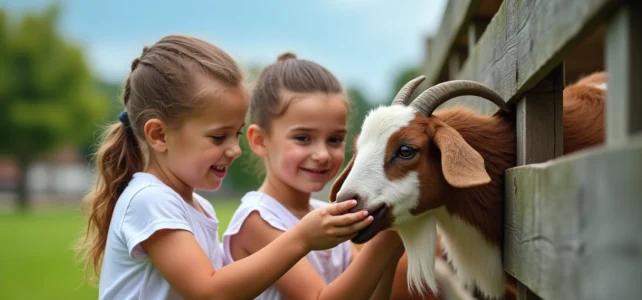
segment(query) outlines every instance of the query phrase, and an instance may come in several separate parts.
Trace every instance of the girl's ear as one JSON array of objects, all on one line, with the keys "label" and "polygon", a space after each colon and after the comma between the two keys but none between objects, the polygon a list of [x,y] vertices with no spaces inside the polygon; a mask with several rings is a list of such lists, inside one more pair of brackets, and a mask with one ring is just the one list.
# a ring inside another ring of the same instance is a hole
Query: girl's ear
[{"label": "girl's ear", "polygon": [[255,124],[251,124],[247,130],[247,136],[249,145],[253,152],[259,156],[262,157],[266,156],[268,152],[265,144],[266,140],[266,135],[262,128]]},{"label": "girl's ear", "polygon": [[167,149],[166,131],[167,129],[163,121],[159,119],[150,119],[145,123],[144,127],[144,131],[145,137],[151,149],[154,151],[162,153],[166,151]]}]

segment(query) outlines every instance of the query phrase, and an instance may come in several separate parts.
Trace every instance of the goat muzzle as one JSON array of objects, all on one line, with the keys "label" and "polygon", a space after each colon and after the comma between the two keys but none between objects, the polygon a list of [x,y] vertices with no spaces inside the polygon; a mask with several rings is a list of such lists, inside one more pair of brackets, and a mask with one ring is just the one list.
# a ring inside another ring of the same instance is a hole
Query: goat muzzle
[{"label": "goat muzzle", "polygon": [[388,212],[389,210],[387,205],[383,204],[374,210],[368,212],[374,218],[371,224],[359,231],[355,237],[351,241],[356,244],[362,244],[368,241],[374,237],[378,233],[390,225],[390,223],[387,218]]}]

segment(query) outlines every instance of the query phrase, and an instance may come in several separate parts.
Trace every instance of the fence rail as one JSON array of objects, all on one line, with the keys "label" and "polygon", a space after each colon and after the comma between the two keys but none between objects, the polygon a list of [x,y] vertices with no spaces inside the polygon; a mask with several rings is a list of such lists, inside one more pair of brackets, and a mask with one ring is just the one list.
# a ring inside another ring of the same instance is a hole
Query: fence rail
[{"label": "fence rail", "polygon": [[642,273],[640,230],[642,223],[639,213],[642,209],[642,167],[642,137],[634,141],[609,148],[597,149],[543,163],[517,167],[507,171],[506,201],[505,246],[505,270],[544,299],[629,299],[641,296],[640,280]]}]

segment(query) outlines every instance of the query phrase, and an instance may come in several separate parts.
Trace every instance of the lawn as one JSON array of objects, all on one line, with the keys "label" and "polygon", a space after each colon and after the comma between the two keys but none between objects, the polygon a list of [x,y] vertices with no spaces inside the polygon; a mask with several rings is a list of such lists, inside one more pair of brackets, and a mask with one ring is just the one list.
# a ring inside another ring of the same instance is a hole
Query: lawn
[{"label": "lawn", "polygon": [[[77,207],[67,209],[57,209],[39,210],[26,215],[19,215],[0,211],[0,244],[2,248],[0,252],[0,299],[97,299],[97,290],[84,282],[82,266],[74,263],[74,253],[71,249],[73,245],[83,228],[83,218]],[[234,210],[240,202],[226,201],[213,201],[221,225],[219,234],[224,231]]]}]

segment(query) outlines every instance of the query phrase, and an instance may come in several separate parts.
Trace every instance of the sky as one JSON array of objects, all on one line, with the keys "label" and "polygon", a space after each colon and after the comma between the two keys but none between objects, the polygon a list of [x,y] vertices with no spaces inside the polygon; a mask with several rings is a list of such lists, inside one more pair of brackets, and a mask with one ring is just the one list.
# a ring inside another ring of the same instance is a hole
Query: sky
[{"label": "sky", "polygon": [[[106,0],[57,0],[63,7],[59,28],[65,37],[84,47],[92,70],[102,79],[119,83],[127,76],[132,60],[140,55],[143,47],[152,44],[167,34],[188,34],[202,38],[222,48],[244,66],[270,64],[284,51],[291,51],[301,58],[312,60],[326,67],[337,76],[344,86],[356,86],[362,90],[370,101],[383,101],[392,91],[392,81],[397,72],[406,66],[419,66],[425,56],[425,38],[438,29],[447,0],[404,0],[394,1],[372,0],[336,0],[314,1],[305,0],[223,1]],[[0,5],[14,17],[25,11],[46,7],[53,0],[0,0]]]}]

